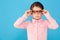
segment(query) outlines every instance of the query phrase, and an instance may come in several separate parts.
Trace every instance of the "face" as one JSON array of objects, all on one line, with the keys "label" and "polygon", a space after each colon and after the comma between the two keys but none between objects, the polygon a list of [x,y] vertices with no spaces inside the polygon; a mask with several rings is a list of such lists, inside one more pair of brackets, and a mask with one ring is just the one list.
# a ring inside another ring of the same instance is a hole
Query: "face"
[{"label": "face", "polygon": [[43,14],[42,13],[42,9],[39,7],[33,7],[32,12],[32,17],[37,20],[41,18]]}]

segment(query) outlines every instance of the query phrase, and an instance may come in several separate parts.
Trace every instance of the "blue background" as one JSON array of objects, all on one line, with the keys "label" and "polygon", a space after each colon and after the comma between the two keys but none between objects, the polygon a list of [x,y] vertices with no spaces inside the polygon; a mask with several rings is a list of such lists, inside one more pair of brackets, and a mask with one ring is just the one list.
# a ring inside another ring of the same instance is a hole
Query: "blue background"
[{"label": "blue background", "polygon": [[[19,17],[21,17],[24,13],[26,10],[29,10],[31,4],[36,1],[40,1],[44,5],[45,9],[49,10],[52,17],[55,19],[56,19],[57,23],[60,24],[60,19],[59,18],[60,18],[60,1],[59,0],[0,0],[0,40],[27,40],[27,31],[25,29],[18,29],[13,26],[14,23]],[[48,40],[60,40],[60,27],[57,29],[55,30],[48,29]],[[31,17],[28,18],[29,20],[31,20]],[[59,25],[60,26],[60,25]]]}]

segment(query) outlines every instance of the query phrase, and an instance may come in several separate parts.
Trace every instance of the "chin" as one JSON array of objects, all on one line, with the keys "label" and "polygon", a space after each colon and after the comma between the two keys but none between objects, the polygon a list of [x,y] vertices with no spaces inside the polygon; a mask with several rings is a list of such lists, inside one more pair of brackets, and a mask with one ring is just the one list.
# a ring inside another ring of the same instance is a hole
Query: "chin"
[{"label": "chin", "polygon": [[34,19],[39,20],[41,18],[36,18]]}]

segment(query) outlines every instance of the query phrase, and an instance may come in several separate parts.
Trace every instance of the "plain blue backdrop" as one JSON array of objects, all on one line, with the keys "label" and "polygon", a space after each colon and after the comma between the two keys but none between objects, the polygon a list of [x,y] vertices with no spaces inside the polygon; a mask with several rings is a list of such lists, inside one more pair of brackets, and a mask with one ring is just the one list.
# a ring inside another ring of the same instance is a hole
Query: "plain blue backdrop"
[{"label": "plain blue backdrop", "polygon": [[[58,24],[60,24],[60,5],[60,0],[0,0],[0,40],[27,40],[27,30],[25,29],[18,29],[13,26],[14,22],[20,17],[23,15],[26,10],[29,10],[31,4],[36,1],[39,1],[44,5],[45,9],[49,10],[50,13],[52,17],[56,20]],[[60,40],[60,25],[59,26],[59,28],[55,30],[48,29],[48,40]],[[31,17],[29,17],[27,20],[29,19],[30,21],[31,19]]]}]

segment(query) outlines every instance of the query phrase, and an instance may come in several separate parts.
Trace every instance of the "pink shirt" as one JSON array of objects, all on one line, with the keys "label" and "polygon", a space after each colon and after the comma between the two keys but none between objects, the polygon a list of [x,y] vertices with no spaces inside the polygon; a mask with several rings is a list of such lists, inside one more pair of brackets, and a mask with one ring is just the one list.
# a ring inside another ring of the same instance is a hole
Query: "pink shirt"
[{"label": "pink shirt", "polygon": [[17,20],[14,24],[15,27],[18,28],[23,28],[27,29],[28,40],[47,40],[47,30],[48,28],[53,29],[57,29],[58,28],[58,24],[57,23],[50,15],[51,14],[45,14],[45,15],[47,19],[47,20],[40,19],[38,20],[32,19],[32,22],[28,21],[24,22],[24,21],[27,17],[25,13],[24,15]]}]

